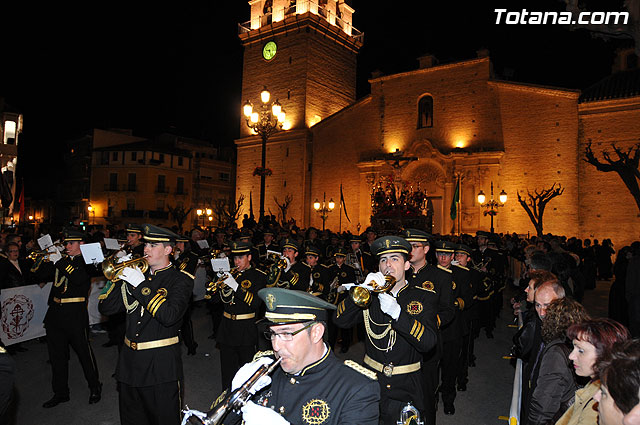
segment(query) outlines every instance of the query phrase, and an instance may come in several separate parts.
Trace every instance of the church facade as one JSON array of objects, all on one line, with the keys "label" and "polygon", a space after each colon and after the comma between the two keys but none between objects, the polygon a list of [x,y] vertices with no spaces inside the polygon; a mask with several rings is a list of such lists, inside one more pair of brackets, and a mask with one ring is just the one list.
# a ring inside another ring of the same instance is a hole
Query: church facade
[{"label": "church facade", "polygon": [[[374,187],[395,187],[398,193],[425,193],[432,219],[430,232],[444,234],[453,232],[474,233],[477,229],[490,230],[491,221],[476,196],[482,190],[490,200],[492,186],[495,200],[503,190],[509,198],[492,221],[496,232],[536,233],[526,211],[518,204],[517,196],[559,184],[565,191],[548,204],[544,217],[544,232],[584,238],[611,238],[617,245],[640,239],[640,221],[635,201],[616,173],[603,173],[583,160],[588,143],[597,154],[614,142],[624,150],[640,141],[640,93],[608,88],[586,92],[497,80],[494,76],[488,53],[480,51],[477,58],[441,65],[432,57],[421,57],[418,70],[370,78],[371,94],[361,99],[355,100],[355,69],[357,53],[363,38],[351,24],[352,9],[340,0],[322,2],[253,0],[251,21],[241,26],[240,38],[244,46],[243,99],[258,99],[264,83],[287,112],[286,130],[274,134],[267,141],[266,166],[272,173],[266,180],[265,211],[277,214],[279,202],[289,195],[294,198],[287,213],[302,227],[322,227],[322,220],[312,207],[314,199],[333,198],[338,206],[341,186],[350,222],[337,207],[326,219],[327,229],[361,231],[371,223]],[[236,141],[238,152],[236,195],[259,196],[260,178],[252,174],[261,163],[261,140],[242,122],[241,138]],[[456,219],[451,218],[450,207],[460,180],[459,208]],[[264,50],[268,43],[276,46],[275,55],[265,59]]]}]

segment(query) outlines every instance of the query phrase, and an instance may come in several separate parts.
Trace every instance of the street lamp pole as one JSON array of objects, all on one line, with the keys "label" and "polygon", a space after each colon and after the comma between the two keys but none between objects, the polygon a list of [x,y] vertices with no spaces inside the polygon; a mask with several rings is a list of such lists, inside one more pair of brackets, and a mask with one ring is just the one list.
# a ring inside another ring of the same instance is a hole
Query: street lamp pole
[{"label": "street lamp pole", "polygon": [[493,181],[491,181],[491,190],[490,195],[491,197],[489,201],[485,203],[486,197],[482,190],[478,193],[477,198],[479,203],[482,207],[486,209],[483,214],[490,216],[490,231],[493,235],[494,231],[494,216],[497,215],[499,207],[504,207],[507,200],[507,194],[503,189],[499,195],[499,201],[494,200],[494,192]]},{"label": "street lamp pole", "polygon": [[261,94],[262,107],[260,112],[254,112],[252,103],[248,100],[243,106],[243,113],[246,118],[246,125],[253,130],[255,134],[260,135],[262,143],[261,167],[253,173],[260,175],[260,201],[259,220],[262,220],[264,216],[264,211],[266,176],[271,173],[266,169],[266,146],[268,138],[274,133],[282,129],[286,115],[277,99],[274,103],[269,103],[270,97],[270,93],[265,86]]},{"label": "street lamp pole", "polygon": [[335,208],[335,204],[332,198],[327,204],[326,199],[326,192],[323,192],[323,200],[321,204],[318,199],[315,200],[313,206],[315,210],[319,213],[323,223],[322,231],[326,230],[325,229],[325,223],[329,213]]}]

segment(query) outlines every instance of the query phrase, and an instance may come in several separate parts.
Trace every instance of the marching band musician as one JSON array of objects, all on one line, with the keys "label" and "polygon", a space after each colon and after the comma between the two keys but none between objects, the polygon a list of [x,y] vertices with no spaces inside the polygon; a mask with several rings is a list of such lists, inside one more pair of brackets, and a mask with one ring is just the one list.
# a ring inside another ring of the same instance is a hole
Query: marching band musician
[{"label": "marching band musician", "polygon": [[329,278],[329,271],[327,266],[319,263],[320,249],[314,245],[308,245],[305,250],[306,263],[310,268],[310,285],[308,291],[313,295],[320,297],[326,301],[329,294],[331,282]]},{"label": "marching band musician", "polygon": [[372,279],[379,286],[385,286],[385,275],[390,275],[396,280],[389,292],[372,293],[372,303],[363,310],[349,297],[338,304],[334,319],[337,326],[342,327],[353,326],[363,315],[366,330],[364,363],[377,372],[381,395],[380,408],[381,418],[386,425],[395,425],[404,407],[410,402],[424,415],[424,402],[421,366],[423,353],[432,350],[437,343],[436,324],[436,312],[427,298],[426,293],[408,284],[404,274],[410,269],[409,256],[412,248],[410,243],[401,237],[387,236],[376,239],[371,246],[372,250],[378,258],[380,273],[370,273],[364,281],[368,284]]},{"label": "marching band musician", "polygon": [[258,333],[256,325],[256,318],[261,302],[256,293],[266,285],[266,274],[251,266],[252,257],[251,252],[251,246],[249,242],[237,241],[232,244],[231,251],[236,269],[234,274],[227,277],[224,281],[224,286],[211,298],[215,302],[222,302],[224,310],[222,319],[218,330],[217,341],[220,346],[220,358],[222,385],[224,389],[230,386],[235,372],[244,364],[251,361],[256,351]]},{"label": "marching band musician", "polygon": [[50,262],[43,263],[36,272],[40,281],[54,281],[49,295],[48,308],[44,321],[47,335],[48,351],[52,369],[52,384],[54,396],[43,404],[43,408],[51,408],[70,400],[68,381],[69,346],[74,347],[90,389],[89,404],[100,402],[102,385],[99,381],[97,365],[88,337],[89,318],[88,320],[87,302],[89,294],[91,274],[96,274],[85,263],[81,254],[80,245],[85,243],[85,233],[73,230],[65,230],[63,242],[67,256],[63,257],[56,249],[49,257]]},{"label": "marching band musician", "polygon": [[121,424],[131,424],[152,423],[160,425],[176,425],[180,423],[180,415],[183,372],[178,333],[193,290],[193,281],[186,273],[179,271],[171,264],[170,257],[178,235],[166,229],[147,224],[142,227],[145,244],[144,253],[149,269],[145,274],[139,268],[125,267],[120,274],[122,281],[108,282],[99,297],[99,309],[102,314],[126,313],[126,333],[116,369],[116,378],[119,384],[119,407]]},{"label": "marching band musician", "polygon": [[142,226],[134,223],[129,223],[126,228],[127,237],[126,246],[126,251],[131,253],[132,258],[140,258],[144,256],[143,230]]},{"label": "marching band musician", "polygon": [[411,268],[407,274],[407,278],[410,284],[424,292],[425,299],[429,302],[432,310],[437,312],[436,319],[437,326],[438,344],[432,351],[425,353],[422,366],[424,381],[424,401],[425,409],[424,422],[428,425],[434,425],[436,420],[437,392],[439,381],[439,365],[442,355],[442,341],[440,327],[452,321],[455,314],[451,274],[450,272],[428,263],[426,257],[430,250],[430,234],[417,229],[406,229],[403,233],[404,238],[412,245],[410,262]]},{"label": "marching band musician", "polygon": [[281,358],[281,363],[274,371],[271,377],[267,375],[260,379],[256,395],[242,409],[242,418],[233,414],[224,423],[239,424],[241,418],[245,425],[323,424],[328,425],[378,425],[379,388],[375,373],[350,360],[344,361],[338,359],[324,341],[328,311],[336,307],[305,292],[288,290],[283,288],[265,288],[258,293],[266,305],[266,322],[268,326],[265,335],[271,342],[274,351],[258,352],[255,361],[242,367],[233,379],[232,391],[240,386],[262,365],[273,363],[273,357]]},{"label": "marching band musician", "polygon": [[[337,304],[341,302],[348,296],[348,292],[344,292],[343,284],[356,283],[356,273],[354,268],[345,262],[347,254],[345,247],[337,247],[333,255],[336,263],[329,267],[329,278],[332,283],[328,301],[333,304]],[[344,328],[340,329],[341,337],[341,352],[346,353],[350,347],[353,332],[353,328]],[[328,331],[329,335],[329,344],[333,348],[337,339],[338,331],[333,322],[330,322]]]},{"label": "marching band musician", "polygon": [[444,413],[452,416],[455,412],[454,402],[456,395],[456,379],[460,364],[463,336],[465,332],[465,325],[463,314],[464,307],[472,302],[471,283],[471,275],[468,269],[451,264],[455,254],[456,243],[447,241],[439,241],[434,244],[439,268],[451,271],[452,282],[451,286],[453,293],[455,312],[454,319],[441,327],[441,331],[443,343],[443,352],[440,364],[441,374],[441,384],[440,388],[444,406]]},{"label": "marching band musician", "polygon": [[496,288],[496,283],[493,272],[495,269],[493,264],[494,260],[493,255],[495,251],[488,248],[488,244],[491,233],[480,230],[476,232],[477,249],[472,252],[472,261],[479,266],[479,270],[482,274],[483,288],[481,288],[481,293],[478,297],[481,320],[480,326],[484,326],[487,338],[493,338],[493,330],[495,327],[495,318],[493,310],[493,301]]},{"label": "marching band musician", "polygon": [[[200,260],[196,254],[190,248],[189,239],[183,236],[179,236],[176,240],[174,251],[171,258],[172,262],[177,269],[184,272],[194,281],[197,267]],[[189,301],[189,305],[183,317],[183,323],[180,332],[182,338],[187,348],[187,355],[195,355],[198,345],[195,340],[191,315],[193,307],[193,296]]]},{"label": "marching band musician", "polygon": [[299,249],[297,242],[293,239],[286,239],[282,245],[282,255],[287,258],[290,264],[288,269],[283,272],[275,285],[279,287],[285,287],[289,289],[300,290],[306,292],[309,287],[310,276],[311,270],[309,266],[303,262],[298,261]]},{"label": "marching band musician", "polygon": [[361,283],[369,272],[374,270],[375,265],[371,254],[362,250],[361,249],[361,240],[356,236],[350,238],[350,251],[347,256],[347,263],[356,269],[356,275],[357,283]]},{"label": "marching band musician", "polygon": [[272,229],[266,229],[263,233],[263,243],[258,244],[256,248],[258,249],[260,258],[260,264],[264,265],[267,260],[268,255],[268,251],[280,251],[279,247],[274,241],[274,234]]}]

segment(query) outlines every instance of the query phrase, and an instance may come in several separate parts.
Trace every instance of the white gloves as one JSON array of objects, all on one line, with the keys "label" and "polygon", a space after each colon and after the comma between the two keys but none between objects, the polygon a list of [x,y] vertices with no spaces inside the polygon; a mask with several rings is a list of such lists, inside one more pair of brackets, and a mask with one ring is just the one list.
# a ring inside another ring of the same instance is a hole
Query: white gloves
[{"label": "white gloves", "polygon": [[125,254],[125,252],[123,251],[119,251],[116,255],[116,256],[118,259],[118,263],[121,263],[132,259],[132,254]]},{"label": "white gloves", "polygon": [[49,255],[49,260],[54,264],[62,258],[62,255],[56,249],[55,252],[51,252]]},{"label": "white gloves", "polygon": [[385,278],[382,272],[378,272],[374,273],[369,273],[366,277],[364,283],[364,285],[360,285],[365,287],[368,289],[374,289],[372,284],[371,286],[371,281],[374,281],[377,286],[381,287],[385,286]]},{"label": "white gloves", "polygon": [[390,316],[395,320],[398,320],[401,310],[400,306],[394,297],[386,293],[379,293],[378,296],[380,304],[381,310],[386,314]]},{"label": "white gloves", "polygon": [[139,269],[130,267],[125,267],[120,274],[120,278],[125,281],[132,285],[133,287],[137,287],[139,284],[145,280],[145,276]]},{"label": "white gloves", "polygon": [[224,281],[224,283],[228,286],[233,289],[234,293],[237,290],[238,286],[238,284],[236,280],[229,274],[229,275]]},{"label": "white gloves", "polygon": [[346,291],[347,289],[348,288],[343,285],[341,285],[337,287],[337,291],[338,293],[342,293]]},{"label": "white gloves", "polygon": [[[231,391],[234,391],[244,384],[261,366],[273,363],[273,359],[269,357],[261,357],[253,362],[247,363],[237,371],[232,381]],[[271,376],[266,375],[261,377],[251,390],[251,394],[254,394],[261,389],[267,386],[271,383]]]},{"label": "white gloves", "polygon": [[284,419],[280,414],[269,408],[257,405],[251,401],[249,401],[241,408],[243,420],[246,425],[288,425],[291,423]]}]

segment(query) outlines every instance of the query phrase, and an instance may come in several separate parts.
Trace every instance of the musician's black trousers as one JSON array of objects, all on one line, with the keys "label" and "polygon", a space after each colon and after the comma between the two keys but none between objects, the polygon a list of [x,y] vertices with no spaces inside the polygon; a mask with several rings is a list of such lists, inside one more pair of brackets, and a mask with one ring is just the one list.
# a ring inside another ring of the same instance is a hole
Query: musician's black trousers
[{"label": "musician's black trousers", "polygon": [[252,361],[256,351],[255,346],[233,346],[225,344],[220,344],[220,360],[221,366],[222,388],[230,388],[233,378],[240,367]]},{"label": "musician's black trousers", "polygon": [[96,389],[100,386],[96,361],[89,342],[87,328],[83,323],[77,324],[70,323],[63,326],[56,326],[48,323],[46,327],[48,351],[52,369],[52,388],[55,395],[65,397],[69,395],[68,380],[68,375],[70,351],[68,346],[72,346],[78,357],[90,389]]},{"label": "musician's black trousers", "polygon": [[119,402],[120,420],[122,425],[179,425],[181,422],[180,413],[181,403],[181,381],[173,381],[165,383],[143,387],[133,387],[119,381]]}]

